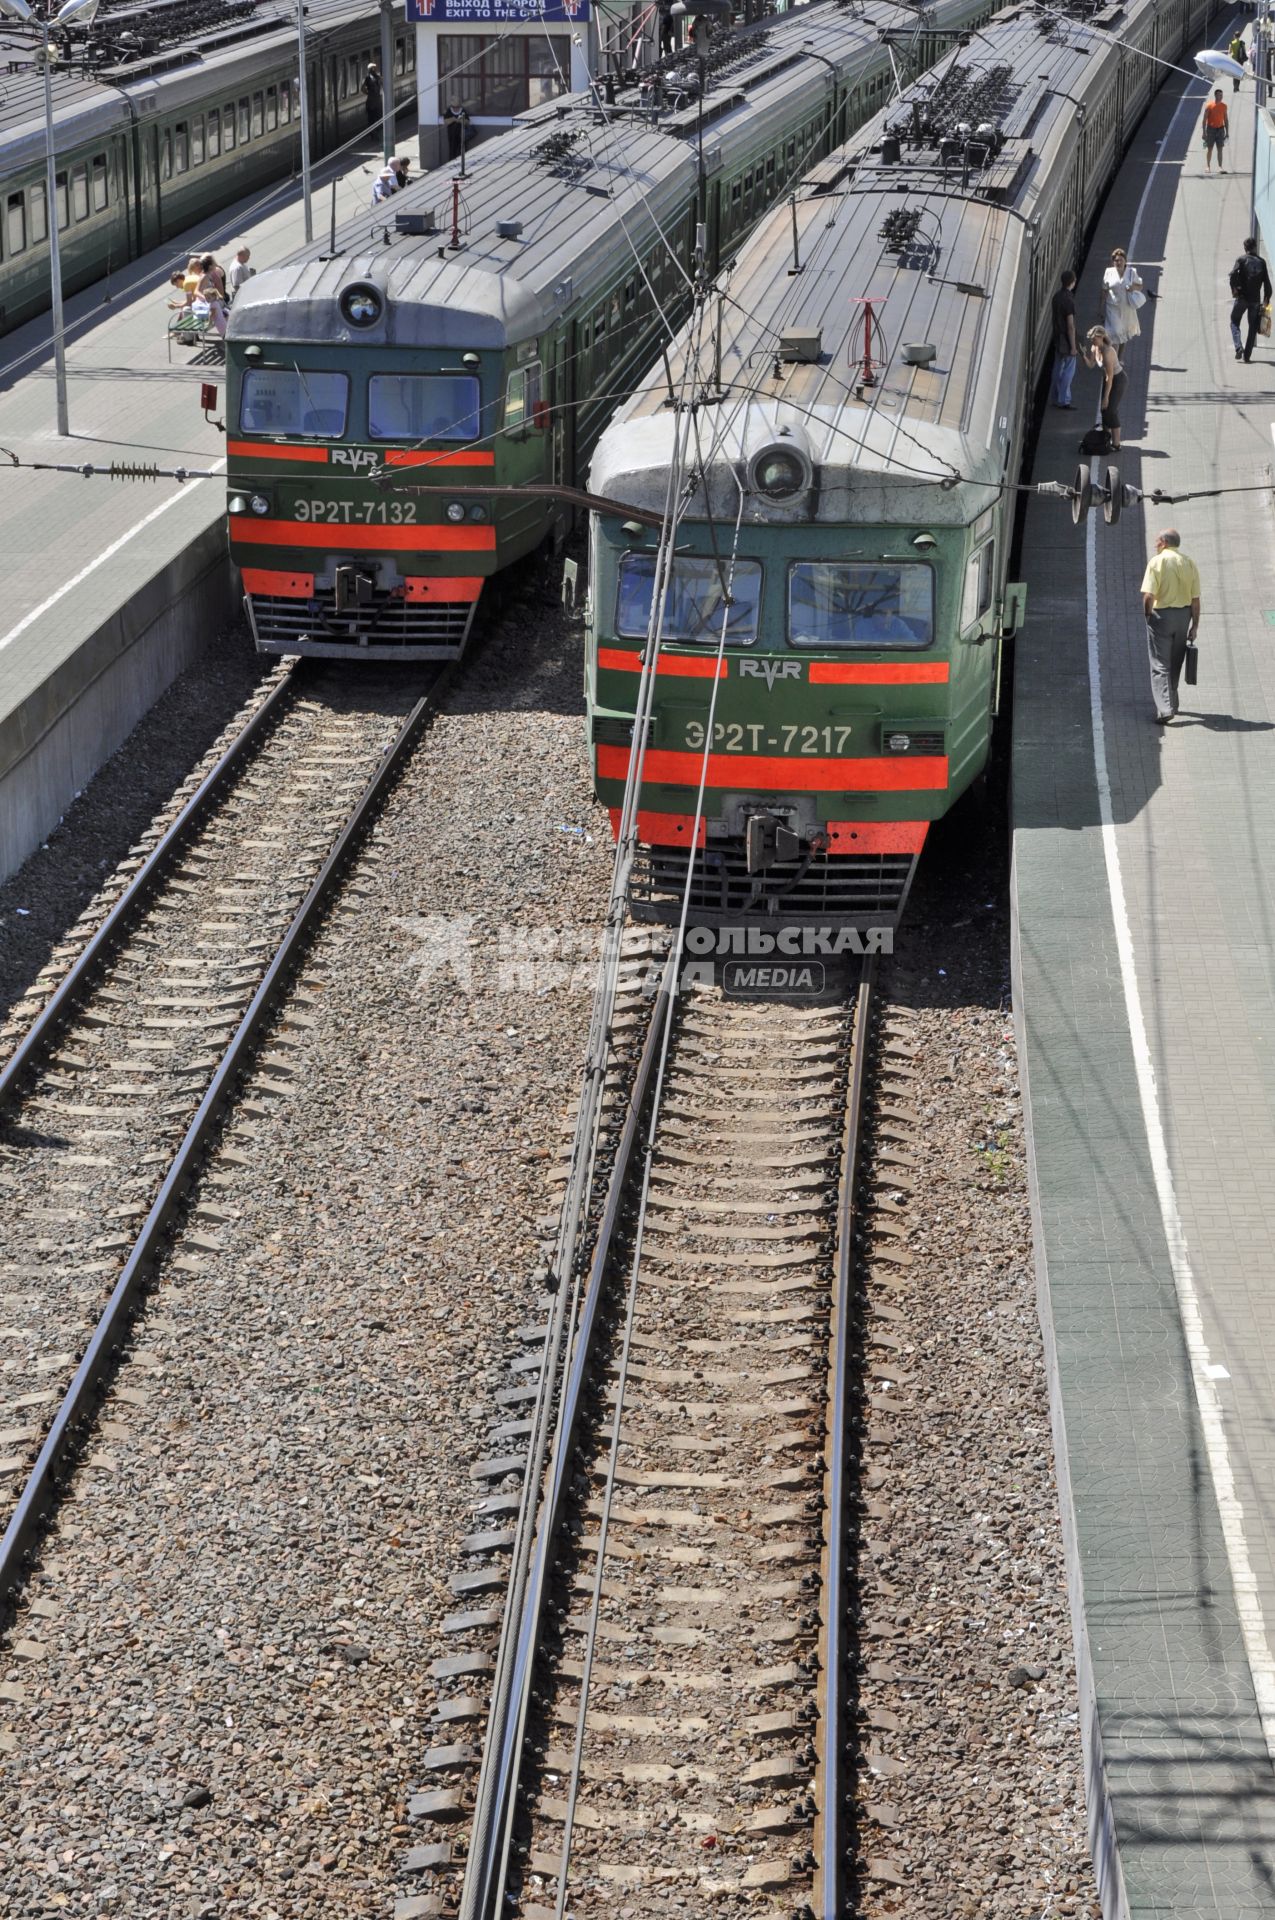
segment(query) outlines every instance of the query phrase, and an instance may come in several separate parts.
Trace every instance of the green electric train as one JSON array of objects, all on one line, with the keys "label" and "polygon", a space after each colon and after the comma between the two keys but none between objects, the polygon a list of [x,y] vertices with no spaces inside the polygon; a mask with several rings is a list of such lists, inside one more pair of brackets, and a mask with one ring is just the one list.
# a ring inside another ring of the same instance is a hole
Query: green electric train
[{"label": "green electric train", "polygon": [[[132,261],[299,168],[300,127],[295,7],[282,0],[222,5],[220,0],[177,8],[181,30],[167,25],[163,9],[101,15],[70,51],[62,49],[51,74],[56,152],[57,216],[64,292],[104,281],[106,298]],[[0,93],[0,334],[49,309],[50,265],[43,74],[36,57],[39,43],[8,22],[9,72]],[[357,135],[367,124],[362,82],[368,62],[381,60],[378,15],[366,0],[307,0],[307,74],[311,153],[316,160]],[[393,98],[401,108],[415,99],[415,33],[405,24],[403,0],[394,0]]]},{"label": "green electric train", "polygon": [[231,553],[242,571],[247,616],[260,651],[376,659],[454,658],[465,645],[485,581],[563,529],[590,453],[607,419],[688,308],[697,259],[711,272],[732,256],[761,214],[891,95],[897,71],[917,71],[990,11],[989,0],[941,0],[923,11],[881,0],[853,9],[822,0],[714,45],[702,69],[692,53],[652,83],[583,95],[531,112],[443,176],[433,175],[250,283],[233,308],[228,339],[228,493]]},{"label": "green electric train", "polygon": [[[697,317],[600,440],[589,485],[615,506],[592,516],[586,698],[595,790],[618,824],[637,753],[635,913],[658,920],[771,924],[792,919],[865,928],[900,914],[926,834],[986,766],[1005,647],[1023,614],[1024,590],[1007,579],[1025,426],[1051,347],[1050,297],[1062,268],[1074,263],[1130,136],[1165,69],[1143,54],[1173,61],[1206,24],[1208,0],[1136,0],[1124,7],[1004,12],[809,177],[793,202],[764,221]],[[659,529],[673,472],[678,506],[670,562]]]}]

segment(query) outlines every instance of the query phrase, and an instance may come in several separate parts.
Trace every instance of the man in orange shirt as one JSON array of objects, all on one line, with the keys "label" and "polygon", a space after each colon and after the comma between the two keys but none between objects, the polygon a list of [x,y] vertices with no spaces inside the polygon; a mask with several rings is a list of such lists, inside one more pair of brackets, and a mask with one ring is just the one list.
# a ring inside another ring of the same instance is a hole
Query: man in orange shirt
[{"label": "man in orange shirt", "polygon": [[1228,136],[1228,110],[1225,103],[1223,89],[1216,88],[1212,101],[1205,105],[1203,116],[1203,135],[1206,157],[1206,169],[1211,171],[1213,153],[1216,148],[1220,171],[1225,171],[1223,156],[1225,144]]}]

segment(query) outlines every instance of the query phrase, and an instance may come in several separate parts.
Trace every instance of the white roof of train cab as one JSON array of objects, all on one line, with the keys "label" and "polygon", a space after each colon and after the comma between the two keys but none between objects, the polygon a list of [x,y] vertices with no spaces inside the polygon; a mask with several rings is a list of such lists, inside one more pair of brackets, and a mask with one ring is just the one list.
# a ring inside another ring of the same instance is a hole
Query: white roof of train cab
[{"label": "white roof of train cab", "polygon": [[[624,506],[662,513],[668,498],[668,475],[681,447],[682,470],[695,473],[695,484],[682,510],[687,519],[712,519],[729,528],[741,514],[744,524],[908,523],[964,524],[991,505],[998,493],[1002,461],[995,449],[976,446],[951,427],[933,426],[901,435],[900,422],[888,413],[854,403],[797,410],[780,402],[754,401],[742,406],[728,393],[720,402],[696,409],[694,428],[674,409],[613,424],[597,446],[590,473],[590,491]],[[746,476],[753,457],[774,445],[804,453],[813,469],[816,490],[813,502],[804,492],[792,506],[746,489]]]}]

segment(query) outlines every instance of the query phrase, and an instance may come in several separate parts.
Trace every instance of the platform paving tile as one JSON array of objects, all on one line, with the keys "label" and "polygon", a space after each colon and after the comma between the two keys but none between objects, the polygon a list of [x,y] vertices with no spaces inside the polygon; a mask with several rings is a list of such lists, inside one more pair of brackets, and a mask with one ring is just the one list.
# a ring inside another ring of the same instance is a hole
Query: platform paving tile
[{"label": "platform paving tile", "polygon": [[[1266,1618],[1275,1620],[1275,774],[1275,635],[1260,611],[1275,604],[1268,493],[1126,512],[1117,528],[1075,529],[1056,501],[1030,502],[1024,543],[1029,623],[1017,646],[1013,760],[1015,994],[1028,1114],[1037,1255],[1084,1700],[1092,1697],[1090,1818],[1107,1912],[1147,1920],[1268,1920],[1275,1916],[1275,1771],[1257,1707],[1147,1136],[1108,880],[1091,729],[1085,579],[1092,539],[1110,802],[1136,977],[1173,1188],[1218,1397],[1256,1593]],[[1172,79],[1150,113],[1105,209],[1079,283],[1078,314],[1087,320],[1111,246],[1126,243],[1161,298],[1143,311],[1144,336],[1130,350],[1123,478],[1146,488],[1268,483],[1275,409],[1275,342],[1262,346],[1262,367],[1236,368],[1226,332],[1226,271],[1248,226],[1245,178],[1201,179],[1196,127],[1202,90]],[[1204,577],[1200,688],[1176,728],[1153,726],[1138,585],[1156,529],[1173,520]],[[1079,371],[1075,415],[1046,415],[1034,477],[1069,478],[1097,381]],[[1231,102],[1237,152],[1252,138],[1252,99]]]}]

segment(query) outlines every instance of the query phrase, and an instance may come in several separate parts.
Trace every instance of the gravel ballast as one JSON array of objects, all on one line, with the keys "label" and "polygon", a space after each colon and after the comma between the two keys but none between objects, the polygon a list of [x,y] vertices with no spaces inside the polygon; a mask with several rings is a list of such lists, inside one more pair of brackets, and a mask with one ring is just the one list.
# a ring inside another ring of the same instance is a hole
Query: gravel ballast
[{"label": "gravel ballast", "polygon": [[[0,1654],[0,1916],[390,1916],[412,1830],[405,1807],[422,1774],[437,1692],[429,1674],[474,1502],[471,1474],[538,1291],[549,1170],[578,1077],[611,854],[605,818],[590,800],[580,714],[579,642],[547,600],[528,593],[461,678],[359,861],[199,1196],[201,1213],[163,1272],[62,1519]],[[865,1885],[865,1914],[1089,1913],[1094,1895],[1085,1853],[1080,1755],[1004,977],[1003,834],[972,864],[958,834],[942,835],[916,893],[904,954],[929,1077],[922,1133],[937,1144],[933,1182],[911,1205],[918,1292],[908,1303],[908,1398],[935,1418],[890,1443],[870,1607],[892,1621],[862,1694],[902,1723],[881,1747],[904,1768],[887,1783],[900,1825],[868,1850],[900,1862],[900,1882]],[[83,882],[47,880],[47,939],[55,944],[60,884],[70,920],[83,908]]]}]

